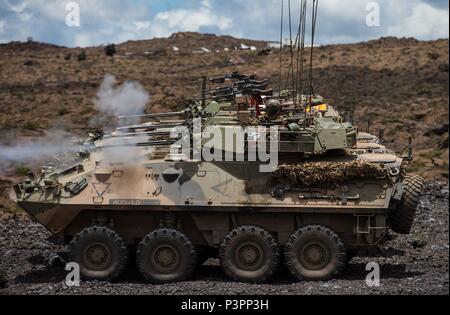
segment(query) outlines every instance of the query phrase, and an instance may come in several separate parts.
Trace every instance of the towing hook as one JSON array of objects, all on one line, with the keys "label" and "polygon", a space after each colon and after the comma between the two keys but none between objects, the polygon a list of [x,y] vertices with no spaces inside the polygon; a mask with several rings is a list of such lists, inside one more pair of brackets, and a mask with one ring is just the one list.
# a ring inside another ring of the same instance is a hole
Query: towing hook
[{"label": "towing hook", "polygon": [[393,167],[389,168],[389,175],[393,177],[394,177],[399,175],[401,171],[396,167]]}]

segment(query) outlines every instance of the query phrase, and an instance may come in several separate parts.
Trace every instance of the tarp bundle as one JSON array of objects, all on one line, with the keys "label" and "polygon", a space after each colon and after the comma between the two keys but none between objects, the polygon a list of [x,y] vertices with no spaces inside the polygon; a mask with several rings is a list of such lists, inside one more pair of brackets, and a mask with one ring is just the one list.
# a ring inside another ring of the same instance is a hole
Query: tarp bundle
[{"label": "tarp bundle", "polygon": [[273,176],[284,178],[292,185],[308,186],[335,183],[343,183],[351,180],[360,179],[376,179],[387,178],[388,174],[387,169],[376,163],[359,160],[348,162],[307,162],[293,165],[285,164],[278,167],[277,171],[274,172]]}]

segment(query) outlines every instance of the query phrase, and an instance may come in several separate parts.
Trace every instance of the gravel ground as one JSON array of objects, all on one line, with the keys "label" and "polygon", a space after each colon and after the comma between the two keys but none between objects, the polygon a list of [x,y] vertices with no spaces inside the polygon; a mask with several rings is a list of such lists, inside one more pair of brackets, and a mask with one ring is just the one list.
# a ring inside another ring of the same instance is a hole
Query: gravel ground
[{"label": "gravel ground", "polygon": [[[202,295],[206,294],[267,294],[286,295],[311,294],[449,294],[449,231],[448,184],[428,183],[420,204],[415,226],[411,235],[402,236],[392,233],[389,241],[384,244],[382,248],[376,248],[360,255],[352,260],[344,274],[335,280],[327,282],[294,282],[284,267],[268,285],[253,285],[230,282],[223,274],[216,260],[212,259],[198,269],[192,281],[165,285],[151,285],[144,282],[134,267],[115,283],[83,282],[80,287],[70,288],[65,285],[65,273],[62,260],[55,254],[60,253],[64,258],[64,247],[53,244],[52,238],[44,228],[23,217],[11,217],[0,222],[0,295],[19,294],[45,295],[64,294],[142,294],[166,295],[183,294]],[[367,263],[372,261],[381,264],[381,287],[368,288],[365,283],[366,273],[365,268]]]}]

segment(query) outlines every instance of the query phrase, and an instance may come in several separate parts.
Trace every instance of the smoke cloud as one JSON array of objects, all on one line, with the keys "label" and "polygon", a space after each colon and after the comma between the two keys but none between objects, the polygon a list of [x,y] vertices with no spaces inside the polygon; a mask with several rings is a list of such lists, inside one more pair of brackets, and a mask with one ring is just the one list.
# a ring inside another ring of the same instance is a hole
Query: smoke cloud
[{"label": "smoke cloud", "polygon": [[[118,126],[117,116],[130,116],[141,115],[145,113],[146,107],[150,99],[149,95],[140,83],[133,81],[125,81],[122,85],[118,85],[116,77],[108,74],[104,78],[99,90],[94,101],[97,110],[99,114],[91,119],[90,124],[93,127],[110,131]],[[139,119],[129,119],[125,121],[120,121],[121,124],[134,124],[139,122]]]},{"label": "smoke cloud", "polygon": [[[80,141],[67,132],[60,130],[51,130],[43,137],[26,141],[21,141],[17,139],[10,141],[11,145],[0,145],[0,171],[5,170],[13,165],[21,164],[32,165],[36,165],[43,163],[54,162],[60,164],[66,160],[69,155],[76,153],[84,149]],[[112,117],[140,115],[144,113],[150,97],[139,82],[128,81],[118,86],[115,76],[110,75],[106,75],[98,92],[95,102],[96,108],[100,112],[99,116],[95,118],[95,123],[96,127],[107,128],[113,128],[118,126]],[[119,150],[112,149],[103,155],[114,162],[130,161],[130,147],[125,150],[122,146]],[[128,143],[121,143],[124,139],[120,139],[115,142],[114,146],[128,145]],[[136,123],[139,121],[133,120],[129,120],[124,123]],[[142,154],[142,150],[136,153]]]},{"label": "smoke cloud", "polygon": [[59,165],[71,155],[75,156],[79,151],[83,149],[79,139],[64,131],[58,130],[50,130],[46,135],[40,138],[29,140],[28,141],[15,139],[15,144],[9,145],[0,145],[0,173],[7,172],[12,166],[20,164],[32,167],[37,167],[44,163],[48,163],[51,162]]},{"label": "smoke cloud", "polygon": [[134,115],[139,115],[144,113],[148,102],[150,99],[149,94],[144,89],[140,83],[132,81],[128,81],[117,87],[117,81],[115,77],[111,75],[106,75],[97,95],[96,107],[101,113],[119,116]]},{"label": "smoke cloud", "polygon": [[148,141],[148,136],[134,136],[136,137],[124,138],[116,138],[104,139],[103,144],[106,147],[103,147],[93,155],[94,159],[102,166],[107,166],[111,164],[121,164],[127,166],[136,164],[148,159],[156,150],[152,147],[144,147],[136,146],[137,143]]}]

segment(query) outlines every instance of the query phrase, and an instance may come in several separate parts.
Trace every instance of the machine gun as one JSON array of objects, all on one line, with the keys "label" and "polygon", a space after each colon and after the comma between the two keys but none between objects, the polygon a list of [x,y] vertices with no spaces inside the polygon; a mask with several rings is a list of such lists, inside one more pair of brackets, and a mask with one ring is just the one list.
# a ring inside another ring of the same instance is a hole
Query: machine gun
[{"label": "machine gun", "polygon": [[[205,121],[212,117],[220,111],[220,105],[214,101],[203,107],[198,103],[193,104],[183,111],[129,116],[120,116],[118,120],[123,120],[132,118],[149,119],[156,121],[145,122],[140,124],[127,125],[116,128],[112,134],[104,137],[102,147],[127,146],[158,146],[171,145],[181,139],[181,137],[175,138],[171,138],[171,133],[178,128],[186,128],[192,133],[195,118],[200,118]],[[183,118],[175,121],[165,121],[161,118],[172,118],[176,117]]]},{"label": "machine gun", "polygon": [[233,72],[220,77],[211,78],[209,81],[214,84],[222,84],[226,82],[226,81],[235,80],[243,81],[248,80],[254,80],[256,77],[256,75],[244,75],[236,71],[237,72]]},{"label": "machine gun", "polygon": [[218,87],[213,89],[203,91],[202,98],[211,99],[215,101],[231,101],[238,95],[246,95],[250,96],[265,95],[273,95],[273,89],[266,89],[268,82],[267,80],[257,81],[248,76],[242,80],[237,81],[230,85]]}]

